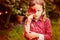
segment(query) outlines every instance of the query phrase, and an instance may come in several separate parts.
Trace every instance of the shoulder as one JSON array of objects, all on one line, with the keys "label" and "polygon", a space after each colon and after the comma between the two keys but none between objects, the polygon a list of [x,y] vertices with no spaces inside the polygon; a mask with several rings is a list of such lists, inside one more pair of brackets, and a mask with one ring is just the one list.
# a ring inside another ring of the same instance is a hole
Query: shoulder
[{"label": "shoulder", "polygon": [[45,21],[45,23],[50,23],[50,19],[47,17]]},{"label": "shoulder", "polygon": [[46,18],[46,21],[44,22],[45,26],[50,28],[51,26],[51,22],[49,18]]},{"label": "shoulder", "polygon": [[50,21],[50,18],[47,17],[45,21]]}]

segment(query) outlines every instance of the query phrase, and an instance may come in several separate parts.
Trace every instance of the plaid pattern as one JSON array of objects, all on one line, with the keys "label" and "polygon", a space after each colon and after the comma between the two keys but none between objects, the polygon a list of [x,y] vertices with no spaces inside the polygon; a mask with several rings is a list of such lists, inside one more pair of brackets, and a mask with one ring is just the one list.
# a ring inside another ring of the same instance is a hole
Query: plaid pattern
[{"label": "plaid pattern", "polygon": [[[44,40],[51,40],[52,36],[51,24],[49,18],[47,18],[45,22],[41,20],[43,19],[41,17],[40,20],[36,21],[33,19],[30,25],[30,31],[31,31],[45,35],[44,36]],[[26,37],[26,32],[24,32],[24,37],[25,35],[26,40],[28,40],[30,39]],[[38,38],[33,38],[35,39],[31,39],[34,40],[38,40]]]}]

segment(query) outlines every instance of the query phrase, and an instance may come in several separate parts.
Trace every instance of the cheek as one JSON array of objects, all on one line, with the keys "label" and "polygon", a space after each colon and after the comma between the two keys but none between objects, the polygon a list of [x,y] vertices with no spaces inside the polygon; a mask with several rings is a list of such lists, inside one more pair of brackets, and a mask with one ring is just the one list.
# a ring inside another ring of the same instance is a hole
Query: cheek
[{"label": "cheek", "polygon": [[42,14],[43,11],[40,11],[39,14],[39,15],[43,15]]},{"label": "cheek", "polygon": [[39,18],[41,15],[42,14],[36,14],[36,18]]},{"label": "cheek", "polygon": [[40,12],[36,13],[36,16],[41,16],[42,12],[41,10]]},{"label": "cheek", "polygon": [[41,11],[43,10],[39,11],[39,14],[42,14],[43,11]]}]

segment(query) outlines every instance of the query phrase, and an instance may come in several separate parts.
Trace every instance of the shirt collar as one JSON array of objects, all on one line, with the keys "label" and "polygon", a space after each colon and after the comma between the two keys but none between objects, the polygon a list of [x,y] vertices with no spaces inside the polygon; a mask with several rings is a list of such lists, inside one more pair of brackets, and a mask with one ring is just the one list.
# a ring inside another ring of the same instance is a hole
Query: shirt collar
[{"label": "shirt collar", "polygon": [[39,21],[43,21],[43,17],[40,17],[39,20],[32,19],[34,20],[31,20],[36,22]]}]

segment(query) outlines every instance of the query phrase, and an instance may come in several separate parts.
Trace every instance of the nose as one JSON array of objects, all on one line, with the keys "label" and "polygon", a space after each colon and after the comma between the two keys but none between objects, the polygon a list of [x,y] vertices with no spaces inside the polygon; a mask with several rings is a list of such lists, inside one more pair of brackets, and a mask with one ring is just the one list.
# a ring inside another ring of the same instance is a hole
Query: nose
[{"label": "nose", "polygon": [[36,14],[37,17],[39,15],[37,11]]}]

